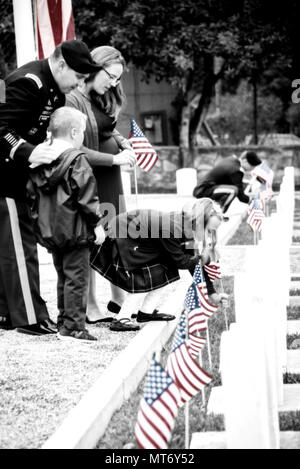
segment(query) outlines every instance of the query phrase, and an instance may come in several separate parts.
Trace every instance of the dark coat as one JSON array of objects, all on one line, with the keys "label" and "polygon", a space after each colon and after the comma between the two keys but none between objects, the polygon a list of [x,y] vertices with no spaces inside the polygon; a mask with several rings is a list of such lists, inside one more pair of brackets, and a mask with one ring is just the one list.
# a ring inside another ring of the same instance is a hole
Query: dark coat
[{"label": "dark coat", "polygon": [[231,156],[222,159],[206,174],[195,188],[193,194],[195,198],[211,197],[216,186],[231,185],[237,187],[238,191],[237,197],[242,202],[249,203],[249,197],[244,193],[243,180],[244,173],[241,170],[241,164],[237,157]]},{"label": "dark coat", "polygon": [[[25,201],[26,193],[26,185],[28,178],[28,159],[34,147],[45,140],[50,117],[54,110],[65,104],[65,96],[60,91],[53,77],[47,59],[28,63],[10,74],[5,81],[6,87],[6,103],[0,103],[0,197],[9,197]],[[21,138],[25,141],[20,146]]]},{"label": "dark coat", "polygon": [[111,221],[112,232],[111,237],[115,239],[123,266],[129,271],[133,270],[146,264],[163,263],[161,264],[171,265],[177,269],[188,270],[192,273],[199,260],[199,256],[186,252],[184,246],[187,239],[182,231],[181,214],[145,210],[127,212],[120,215]]},{"label": "dark coat", "polygon": [[60,249],[70,249],[75,247],[86,246],[93,242],[94,238],[93,227],[95,227],[100,219],[100,208],[96,188],[96,182],[92,170],[83,153],[79,150],[70,149],[63,152],[57,160],[50,165],[45,165],[31,171],[30,180],[27,186],[32,208],[32,212],[35,223],[38,241],[49,250]]},{"label": "dark coat", "polygon": [[[187,244],[190,240],[183,231],[184,222],[182,213],[168,213],[145,209],[121,214],[110,221],[110,230],[104,244],[93,252],[91,258],[91,266],[114,284],[130,292],[145,292],[154,290],[179,279],[179,270],[188,270],[193,276],[194,270],[200,259],[200,255],[195,255],[193,250],[187,250]],[[213,285],[205,273],[209,295],[215,292]]]}]

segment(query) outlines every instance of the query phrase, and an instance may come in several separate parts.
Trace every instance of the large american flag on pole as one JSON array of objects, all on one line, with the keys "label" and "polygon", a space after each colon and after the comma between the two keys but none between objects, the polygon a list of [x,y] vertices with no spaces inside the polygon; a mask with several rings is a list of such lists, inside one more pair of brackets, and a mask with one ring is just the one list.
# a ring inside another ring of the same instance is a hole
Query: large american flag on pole
[{"label": "large american flag on pole", "polygon": [[256,196],[251,203],[249,209],[247,222],[254,232],[255,231],[261,231],[262,223],[263,220],[265,216],[264,213],[263,209],[263,205],[259,197],[260,196]]},{"label": "large american flag on pole", "polygon": [[161,366],[155,359],[152,359],[151,365],[149,371],[146,381],[144,396],[141,401],[135,429],[135,434],[137,442],[140,448],[145,449],[167,449],[174,423],[178,408],[181,404],[181,397],[179,389],[172,378]]},{"label": "large american flag on pole", "polygon": [[139,127],[133,119],[131,119],[131,131],[129,137],[130,142],[131,140],[133,151],[135,152],[137,159],[137,165],[142,169],[147,172],[151,170],[158,160],[158,156],[154,149]]},{"label": "large american flag on pole", "polygon": [[168,358],[167,367],[167,371],[174,380],[178,388],[180,389],[182,404],[188,401],[207,385],[211,382],[212,377],[203,370],[195,360],[191,354],[190,348],[186,341],[186,334],[183,328],[177,332],[176,341],[173,345],[173,348]]},{"label": "large american flag on pole", "polygon": [[53,52],[56,46],[66,40],[70,40],[75,39],[75,33],[74,20],[72,10],[72,0],[35,0],[36,22],[38,49],[38,58],[43,59],[49,57]]}]

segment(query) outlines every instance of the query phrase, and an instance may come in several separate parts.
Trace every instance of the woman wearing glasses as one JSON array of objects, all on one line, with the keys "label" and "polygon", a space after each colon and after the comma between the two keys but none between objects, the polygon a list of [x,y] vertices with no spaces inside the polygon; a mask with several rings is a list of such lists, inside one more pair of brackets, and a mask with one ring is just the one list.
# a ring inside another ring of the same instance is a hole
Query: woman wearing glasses
[{"label": "woman wearing glasses", "polygon": [[[125,68],[125,60],[119,51],[109,46],[100,46],[91,52],[94,61],[102,67],[99,71],[89,76],[86,80],[83,87],[72,91],[67,97],[67,105],[80,110],[87,116],[87,122],[84,143],[86,153],[91,157],[98,159],[97,165],[93,168],[97,183],[100,202],[112,204],[114,210],[108,210],[106,221],[126,210],[123,194],[120,166],[125,165],[133,166],[135,162],[135,156],[128,141],[116,129],[117,118],[125,101],[125,97],[120,80]],[[87,315],[89,323],[95,323],[109,319],[101,314],[96,300],[95,287],[95,274],[91,271],[90,294]],[[113,312],[116,306],[122,303],[121,292],[112,286],[112,300],[107,307]],[[99,167],[99,157],[103,163]]]}]

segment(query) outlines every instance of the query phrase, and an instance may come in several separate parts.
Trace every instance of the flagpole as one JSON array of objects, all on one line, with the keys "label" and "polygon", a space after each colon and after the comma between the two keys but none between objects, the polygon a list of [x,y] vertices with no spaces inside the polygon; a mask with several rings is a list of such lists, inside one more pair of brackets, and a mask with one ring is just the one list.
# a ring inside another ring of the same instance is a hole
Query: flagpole
[{"label": "flagpole", "polygon": [[137,167],[138,166],[134,165],[134,177],[135,193],[135,197],[136,207],[137,211],[139,209],[138,202],[138,191],[137,174]]},{"label": "flagpole", "polygon": [[212,362],[211,347],[210,338],[209,327],[209,323],[207,320],[207,327],[206,331],[207,335],[207,344],[208,356],[210,369],[212,372]]},{"label": "flagpole", "polygon": [[[189,402],[187,401],[185,405],[185,449],[189,449],[190,436],[189,419]],[[190,338],[189,337],[189,332],[188,317],[188,313],[186,309],[185,308],[186,327],[186,339]]]},{"label": "flagpole", "polygon": [[[221,308],[223,312],[225,320],[226,329],[228,332],[229,328],[228,318],[227,311],[227,307],[225,307],[221,306]],[[223,280],[221,277],[220,281],[221,287],[221,292],[224,293],[224,289]]]},{"label": "flagpole", "polygon": [[189,402],[186,402],[185,407],[185,449],[189,449],[190,438],[189,425]]},{"label": "flagpole", "polygon": [[[208,319],[207,322],[207,326],[206,330],[207,342],[208,358],[209,360],[210,370],[212,370],[212,360],[211,356],[210,343],[209,328]],[[204,283],[203,276],[204,271],[203,270],[202,265],[202,261],[201,260],[199,261],[200,265],[200,273],[201,281],[202,285]]]},{"label": "flagpole", "polygon": [[[205,391],[205,387],[204,386],[201,390],[202,400],[202,406],[201,410],[204,410],[206,405]],[[199,356],[199,363],[201,368],[203,368],[203,362],[202,351],[200,351]]]}]

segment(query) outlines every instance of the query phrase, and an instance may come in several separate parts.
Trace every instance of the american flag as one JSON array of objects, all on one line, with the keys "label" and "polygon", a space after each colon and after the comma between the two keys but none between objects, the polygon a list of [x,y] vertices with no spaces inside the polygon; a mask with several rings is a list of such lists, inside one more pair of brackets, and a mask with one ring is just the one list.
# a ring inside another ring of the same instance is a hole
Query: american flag
[{"label": "american flag", "polygon": [[217,279],[221,279],[222,277],[220,266],[220,265],[221,264],[212,262],[208,265],[205,265],[204,268],[207,273],[209,277],[212,282]]},{"label": "american flag", "polygon": [[274,196],[274,194],[271,186],[267,183],[263,184],[262,183],[260,194],[260,199],[263,203],[268,200],[272,199]]},{"label": "american flag", "polygon": [[[176,349],[181,343],[181,341],[184,337],[186,339],[186,343],[192,357],[196,359],[198,356],[200,351],[202,350],[206,343],[206,338],[197,336],[197,335],[191,333],[187,327],[186,313],[184,310],[182,313],[177,327],[175,333],[172,346],[172,351]],[[206,319],[205,321],[205,326],[201,330],[205,330],[207,328]],[[200,330],[199,329],[197,327],[196,331]]]},{"label": "american flag", "polygon": [[151,170],[158,160],[158,156],[154,149],[148,140],[144,135],[139,127],[133,119],[131,119],[131,131],[129,137],[132,144],[132,147],[137,157],[137,163],[140,168],[147,172]]},{"label": "american flag", "polygon": [[53,52],[56,46],[66,40],[70,40],[75,39],[75,33],[74,20],[72,10],[72,0],[36,0],[35,4],[36,6],[36,23],[38,46],[38,55],[39,59],[43,59],[49,57]]},{"label": "american flag", "polygon": [[184,305],[188,313],[188,322],[189,331],[192,335],[196,332],[206,330],[207,328],[207,318],[201,305],[196,285],[193,283],[189,288],[186,295]]},{"label": "american flag", "polygon": [[183,329],[177,331],[176,342],[173,347],[173,349],[168,358],[167,367],[167,371],[174,380],[180,390],[182,402],[182,404],[188,401],[207,385],[211,382],[212,377],[203,370],[195,360],[191,354],[190,348],[186,341],[186,333]]},{"label": "american flag", "polygon": [[272,185],[274,176],[274,173],[264,161],[263,163],[253,169],[255,170],[252,171],[252,175],[256,176],[258,180],[262,183],[267,183],[271,185]]},{"label": "american flag", "polygon": [[247,222],[254,232],[255,231],[261,231],[262,222],[265,216],[263,210],[263,206],[261,201],[258,196],[256,196],[250,205],[248,213],[248,217]]},{"label": "american flag", "polygon": [[145,386],[144,396],[141,401],[135,429],[135,434],[137,442],[140,448],[145,449],[167,449],[174,423],[177,414],[178,408],[181,404],[181,396],[180,391],[172,378],[161,366],[154,358],[151,363]]},{"label": "american flag", "polygon": [[207,287],[203,270],[200,264],[198,264],[195,269],[193,278],[196,285],[200,300],[200,303],[203,309],[203,314],[208,317],[211,317],[215,312],[218,308],[218,306],[211,303],[210,302],[208,296]]}]

